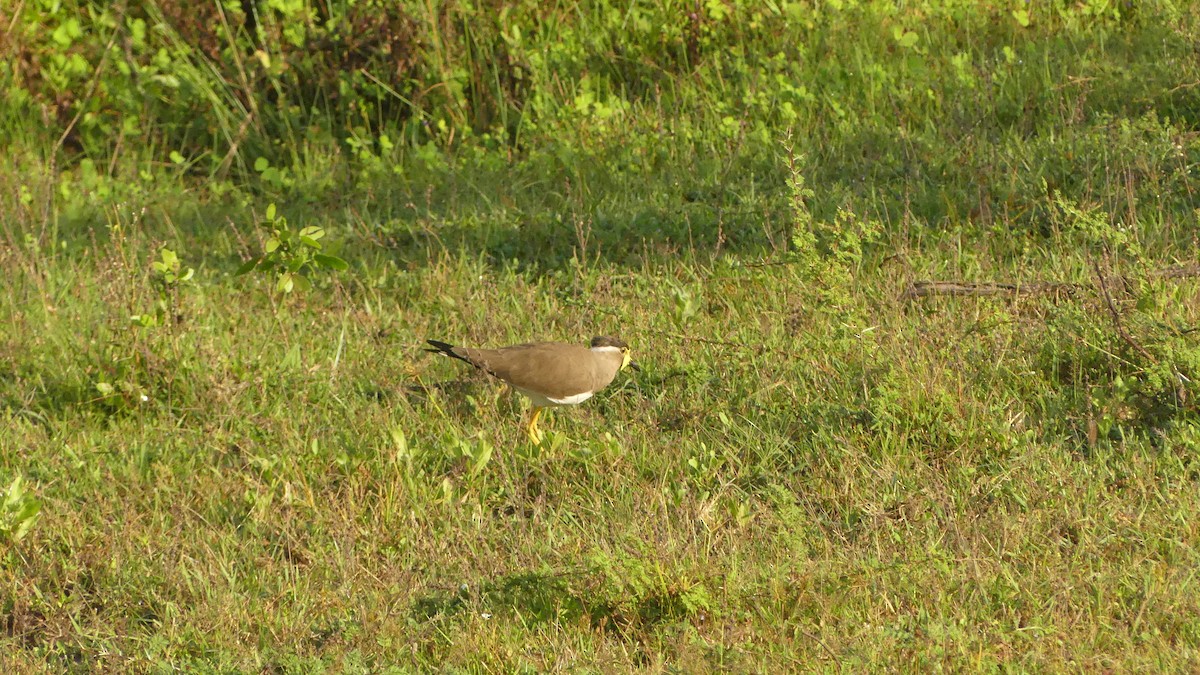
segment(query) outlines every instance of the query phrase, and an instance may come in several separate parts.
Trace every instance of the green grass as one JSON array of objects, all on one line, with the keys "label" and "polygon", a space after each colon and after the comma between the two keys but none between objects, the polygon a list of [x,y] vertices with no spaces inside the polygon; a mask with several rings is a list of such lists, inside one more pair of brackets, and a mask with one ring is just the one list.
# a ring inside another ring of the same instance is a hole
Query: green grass
[{"label": "green grass", "polygon": [[[912,303],[898,299],[907,279],[928,276],[1030,278],[1049,267],[1044,255],[996,268],[990,248],[905,250],[897,261],[870,255],[853,274],[851,307],[825,308],[797,264],[748,267],[689,256],[542,273],[490,265],[468,251],[437,253],[418,264],[398,267],[388,253],[360,254],[354,279],[276,303],[261,280],[202,265],[193,284],[180,288],[176,324],[155,329],[130,329],[128,316],[151,302],[144,266],[122,267],[121,245],[149,252],[149,241],[111,241],[43,262],[41,276],[20,273],[33,254],[10,250],[3,353],[15,367],[3,380],[4,475],[24,475],[43,504],[39,523],[4,558],[6,640],[16,665],[278,669],[410,667],[656,669],[866,667],[1175,668],[1195,665],[1200,628],[1197,600],[1198,429],[1190,406],[1152,434],[1134,420],[1088,445],[1082,366],[1050,367],[1043,352],[1079,349],[1084,340],[1048,330],[1067,308],[1052,299],[956,299]],[[531,449],[520,434],[521,404],[493,383],[419,351],[426,336],[495,345],[535,338],[582,339],[614,332],[633,342],[646,371],[621,380],[583,407],[552,413],[550,443]],[[1171,319],[1196,325],[1195,283],[1183,282]],[[129,393],[100,396],[100,381],[130,384]],[[1087,278],[1079,260],[1059,277]],[[1122,351],[1112,336],[1095,350]]]},{"label": "green grass", "polygon": [[[1086,20],[1077,6],[1026,39],[1005,11],[944,21],[910,10],[826,20],[828,58],[803,61],[803,83],[821,96],[790,121],[747,101],[749,59],[698,63],[693,77],[662,73],[676,108],[626,90],[627,125],[569,117],[525,134],[523,150],[476,140],[352,156],[339,143],[281,144],[280,174],[209,179],[162,157],[159,146],[48,163],[49,144],[9,109],[0,118],[17,143],[0,180],[0,495],[20,476],[26,494],[0,503],[0,662],[14,672],[167,671],[359,672],[1052,671],[1190,671],[1200,668],[1200,282],[1160,272],[1196,262],[1194,18]],[[421,350],[427,337],[484,347],[536,339],[583,341],[600,333],[623,337],[641,365],[582,406],[549,412],[547,443],[532,448],[521,433],[525,402],[486,377]],[[275,202],[292,227],[322,226],[325,247],[350,263],[346,272],[314,271],[312,290],[280,295],[270,274],[234,272],[262,249],[266,205]],[[1059,293],[907,297],[919,279],[1074,283]],[[605,61],[595,44],[587,54],[616,83],[647,63],[640,57]],[[899,58],[891,25],[919,28],[923,59]],[[168,247],[195,276],[169,284],[151,267]],[[720,127],[731,110],[747,120],[739,134]]]}]

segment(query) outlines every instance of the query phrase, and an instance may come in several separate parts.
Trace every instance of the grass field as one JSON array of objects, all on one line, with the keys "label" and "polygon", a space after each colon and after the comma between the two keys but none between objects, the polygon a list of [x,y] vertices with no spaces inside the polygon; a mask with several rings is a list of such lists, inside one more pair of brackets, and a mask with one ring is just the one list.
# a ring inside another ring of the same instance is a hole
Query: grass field
[{"label": "grass field", "polygon": [[[1200,670],[1200,289],[1196,215],[1200,159],[1199,15],[1188,4],[1110,3],[987,4],[940,13],[941,3],[782,4],[791,24],[710,1],[688,74],[653,67],[653,41],[638,15],[562,14],[564,45],[579,43],[591,90],[534,78],[520,143],[472,132],[455,107],[420,140],[384,127],[280,136],[273,150],[171,152],[198,137],[143,118],[147,141],[108,144],[84,114],[49,133],[30,121],[36,98],[12,98],[0,115],[11,152],[0,172],[0,655],[7,672],[755,672],[824,671],[1187,672]],[[520,432],[527,404],[485,376],[421,350],[427,337],[483,347],[540,339],[583,342],[602,333],[626,339],[641,366],[583,405],[550,413],[546,442],[533,447]],[[621,28],[641,41],[616,54],[604,37]],[[292,271],[238,268],[267,253]],[[492,129],[514,125],[500,105]]]}]

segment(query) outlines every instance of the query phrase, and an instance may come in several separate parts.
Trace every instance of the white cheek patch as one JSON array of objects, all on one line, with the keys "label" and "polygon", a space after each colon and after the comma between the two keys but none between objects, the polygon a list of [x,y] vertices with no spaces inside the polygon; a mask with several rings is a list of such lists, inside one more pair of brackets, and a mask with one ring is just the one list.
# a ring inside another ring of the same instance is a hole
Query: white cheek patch
[{"label": "white cheek patch", "polygon": [[610,345],[602,345],[604,346],[590,347],[591,351],[595,352],[606,353],[620,353],[621,349],[618,347]]}]

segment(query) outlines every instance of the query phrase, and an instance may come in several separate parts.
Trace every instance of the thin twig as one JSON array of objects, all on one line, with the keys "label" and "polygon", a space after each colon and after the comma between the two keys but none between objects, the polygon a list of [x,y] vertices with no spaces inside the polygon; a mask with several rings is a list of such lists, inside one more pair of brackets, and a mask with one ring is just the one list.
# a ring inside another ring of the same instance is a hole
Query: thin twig
[{"label": "thin twig", "polygon": [[[1135,340],[1124,327],[1119,313],[1108,289],[1108,284],[1097,259],[1092,258],[1093,267],[1097,277],[1098,287],[1103,297],[1113,323],[1114,329],[1122,340],[1139,354],[1152,363],[1157,365],[1158,361],[1146,348]],[[1181,405],[1187,403],[1187,391],[1184,383],[1185,379],[1177,369],[1172,366],[1172,373],[1175,377],[1176,383],[1176,394]]]},{"label": "thin twig", "polygon": [[[40,248],[45,241],[46,231],[50,224],[54,210],[54,197],[57,192],[54,188],[56,181],[58,155],[70,134],[86,110],[88,101],[92,99],[99,82],[100,76],[106,65],[110,51],[121,31],[128,5],[122,4],[111,36],[91,77],[87,92],[82,98],[78,98],[79,107],[75,114],[52,147],[46,169],[46,195],[43,203],[42,218],[37,237],[37,243]],[[45,293],[44,281],[41,274],[32,274],[40,292]],[[35,273],[38,266],[37,256],[30,255],[29,264]]]},{"label": "thin twig", "polygon": [[814,634],[808,632],[796,626],[795,630],[816,643],[821,647],[840,668],[842,664],[836,654],[830,647]]},{"label": "thin twig", "polygon": [[220,178],[224,178],[238,152],[240,144],[245,138],[250,125],[254,122],[261,134],[263,130],[258,126],[259,111],[255,94],[250,84],[246,69],[236,44],[236,37],[229,23],[221,3],[216,4],[223,27],[230,43],[230,48],[247,102],[249,108],[215,174]]},{"label": "thin twig", "polygon": [[245,140],[248,130],[256,115],[255,111],[251,110],[245,117],[239,127],[225,155],[220,163],[214,175],[222,179],[226,176],[234,158],[237,156],[241,143]]},{"label": "thin twig", "polygon": [[10,21],[5,33],[5,43],[12,44],[9,41],[16,25],[20,22],[25,3],[25,0],[21,0],[14,10]]},{"label": "thin twig", "polygon": [[1105,302],[1115,329],[1121,339],[1142,356],[1153,363],[1157,363],[1157,359],[1128,333],[1123,326],[1120,313],[1117,309],[1109,291],[1107,281],[1102,271],[1098,260],[1094,257],[1092,261],[1097,280],[1097,285]]}]

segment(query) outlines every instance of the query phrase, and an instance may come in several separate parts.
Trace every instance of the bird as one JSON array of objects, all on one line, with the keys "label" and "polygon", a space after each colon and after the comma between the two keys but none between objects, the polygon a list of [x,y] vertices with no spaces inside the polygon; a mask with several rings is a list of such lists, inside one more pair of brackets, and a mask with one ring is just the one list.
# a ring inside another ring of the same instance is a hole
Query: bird
[{"label": "bird", "polygon": [[536,424],[544,408],[580,404],[611,383],[619,372],[628,367],[636,371],[642,369],[632,358],[630,349],[624,341],[610,336],[596,336],[587,345],[559,342],[533,342],[492,349],[468,348],[430,339],[426,351],[437,353],[465,362],[505,382],[532,402],[532,411],[524,430],[532,444],[539,445],[543,437]]}]

